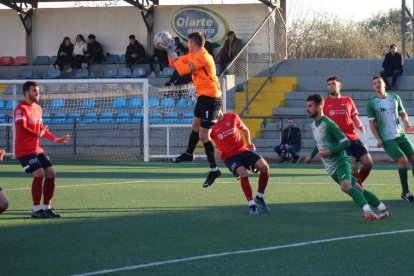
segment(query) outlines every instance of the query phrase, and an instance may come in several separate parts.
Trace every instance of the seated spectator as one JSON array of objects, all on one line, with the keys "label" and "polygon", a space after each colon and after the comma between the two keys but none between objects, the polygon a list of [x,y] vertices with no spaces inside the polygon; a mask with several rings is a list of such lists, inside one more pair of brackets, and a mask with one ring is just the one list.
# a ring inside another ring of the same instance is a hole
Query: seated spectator
[{"label": "seated spectator", "polygon": [[[384,81],[386,85],[386,89],[389,90],[395,90],[396,86],[397,78],[402,75],[403,71],[403,61],[402,56],[398,51],[397,53],[397,48],[395,44],[391,44],[389,47],[389,51],[385,56],[384,60],[382,64],[384,70],[380,72],[380,74]],[[392,78],[391,86],[390,86],[387,77],[391,76]]]},{"label": "seated spectator", "polygon": [[281,159],[280,163],[285,163],[289,162],[288,154],[290,153],[293,159],[293,162],[296,163],[300,160],[300,155],[299,155],[301,143],[301,130],[294,125],[294,119],[288,119],[288,127],[283,130],[281,142],[279,145],[274,146],[274,149]]},{"label": "seated spectator", "polygon": [[126,58],[126,63],[128,67],[133,67],[131,66],[137,63],[145,63],[146,61],[146,54],[145,49],[142,44],[141,44],[135,39],[135,35],[130,35],[129,38],[129,44],[127,47],[125,56]]},{"label": "seated spectator", "polygon": [[165,83],[166,86],[183,85],[190,83],[192,80],[191,74],[182,75],[182,76],[178,74],[177,70],[175,70],[169,81]]},{"label": "seated spectator", "polygon": [[176,52],[178,56],[185,55],[187,53],[187,49],[181,42],[179,37],[176,37],[174,38],[176,47]]},{"label": "seated spectator", "polygon": [[161,50],[155,47],[154,46],[154,50],[152,58],[150,64],[151,71],[154,71],[154,67],[153,64],[159,64],[159,69],[161,70],[167,65],[168,61],[168,59],[166,51]]},{"label": "seated spectator", "polygon": [[226,64],[231,62],[234,58],[241,50],[243,46],[241,39],[237,38],[234,32],[230,30],[227,34],[227,38],[224,44],[217,57],[217,61],[220,65],[221,69],[224,70],[226,66]]},{"label": "seated spectator", "polygon": [[59,49],[57,54],[57,58],[54,64],[51,65],[51,67],[60,69],[60,71],[63,71],[64,65],[67,63],[71,63],[73,58],[72,53],[73,55],[73,50],[74,46],[71,42],[70,38],[69,37],[65,37],[59,47]]},{"label": "seated spectator", "polygon": [[78,34],[76,38],[76,41],[73,48],[73,59],[71,64],[71,68],[68,69],[67,72],[71,72],[73,69],[78,68],[87,68],[87,64],[85,62],[85,53],[87,50],[87,46],[84,38],[82,34]]},{"label": "seated spectator", "polygon": [[96,37],[94,34],[90,34],[88,37],[87,50],[85,54],[86,60],[86,62],[88,65],[92,63],[101,62],[103,61],[103,52],[102,45],[98,42],[96,41]]}]

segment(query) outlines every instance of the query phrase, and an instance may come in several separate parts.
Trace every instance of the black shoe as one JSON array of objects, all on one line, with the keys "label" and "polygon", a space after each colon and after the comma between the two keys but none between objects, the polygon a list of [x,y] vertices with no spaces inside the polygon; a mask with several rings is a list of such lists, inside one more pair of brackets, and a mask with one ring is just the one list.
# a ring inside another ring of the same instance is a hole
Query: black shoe
[{"label": "black shoe", "polygon": [[43,212],[46,214],[51,218],[60,218],[61,216],[62,215],[53,212],[52,209],[48,209]]},{"label": "black shoe", "polygon": [[219,169],[216,171],[210,171],[205,182],[203,183],[203,187],[208,187],[214,183],[215,179],[219,177],[221,175],[221,171]]},{"label": "black shoe", "polygon": [[193,154],[189,154],[185,152],[186,153],[184,153],[177,157],[172,159],[172,162],[177,163],[183,162],[184,161],[188,161],[192,162],[194,160],[194,156]]},{"label": "black shoe", "polygon": [[268,212],[270,212],[270,209],[265,202],[263,197],[259,197],[258,194],[255,198],[255,200],[254,200],[256,204],[260,205],[262,207],[263,211]]},{"label": "black shoe", "polygon": [[34,212],[36,211],[33,211],[31,216],[32,218],[41,219],[46,218],[50,218],[50,216],[46,213],[45,212],[42,208],[41,210]]},{"label": "black shoe", "polygon": [[286,158],[282,158],[284,159],[281,159],[279,163],[288,163],[289,161],[290,160]]},{"label": "black shoe", "polygon": [[401,194],[401,199],[403,199],[405,201],[410,202],[414,202],[414,196],[409,192],[405,194]]}]

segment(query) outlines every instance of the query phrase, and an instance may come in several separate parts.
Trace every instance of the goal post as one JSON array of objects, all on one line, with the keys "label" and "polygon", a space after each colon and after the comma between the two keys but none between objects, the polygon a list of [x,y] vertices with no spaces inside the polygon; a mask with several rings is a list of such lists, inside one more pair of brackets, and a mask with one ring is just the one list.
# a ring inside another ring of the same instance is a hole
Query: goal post
[{"label": "goal post", "polygon": [[[164,159],[173,157],[185,151],[191,131],[194,108],[196,100],[195,89],[193,85],[187,85],[171,87],[157,87],[149,85],[148,79],[68,79],[46,80],[38,80],[41,94],[39,103],[43,109],[43,122],[56,136],[71,135],[71,141],[66,145],[58,145],[42,138],[42,146],[51,158],[67,160],[75,159],[82,160],[139,160],[148,161],[154,159]],[[13,121],[13,109],[23,98],[22,85],[28,80],[0,80],[0,146],[6,149],[8,156],[14,156],[13,147],[14,132]],[[196,151],[196,155],[204,158],[204,152],[201,144]]]}]

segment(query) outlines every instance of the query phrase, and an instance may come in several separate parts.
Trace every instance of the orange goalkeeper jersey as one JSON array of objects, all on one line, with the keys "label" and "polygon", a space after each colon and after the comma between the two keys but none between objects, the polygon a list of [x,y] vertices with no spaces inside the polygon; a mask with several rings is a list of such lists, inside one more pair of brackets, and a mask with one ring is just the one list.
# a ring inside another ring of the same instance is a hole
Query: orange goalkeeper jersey
[{"label": "orange goalkeeper jersey", "polygon": [[205,48],[201,48],[201,50],[194,54],[190,53],[186,55],[178,57],[174,62],[169,55],[168,57],[170,65],[174,67],[180,75],[192,73],[192,80],[196,88],[197,97],[202,95],[214,98],[220,98],[222,94],[219,81],[216,73],[216,69],[213,57],[209,54]]}]

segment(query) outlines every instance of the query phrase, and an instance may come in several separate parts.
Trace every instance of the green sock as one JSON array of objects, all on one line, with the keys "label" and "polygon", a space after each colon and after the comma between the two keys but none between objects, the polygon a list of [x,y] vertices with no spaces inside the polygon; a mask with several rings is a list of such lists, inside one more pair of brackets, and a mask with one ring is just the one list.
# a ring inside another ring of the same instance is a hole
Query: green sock
[{"label": "green sock", "polygon": [[381,202],[377,197],[376,195],[372,193],[367,190],[364,189],[363,195],[367,201],[371,206],[378,207],[381,203]]},{"label": "green sock", "polygon": [[363,195],[359,190],[354,187],[352,187],[349,191],[348,193],[352,198],[355,203],[361,208],[365,205],[368,204],[367,201]]},{"label": "green sock", "polygon": [[408,186],[408,182],[407,178],[408,170],[407,168],[399,168],[398,171],[402,188],[403,195],[409,192]]}]

